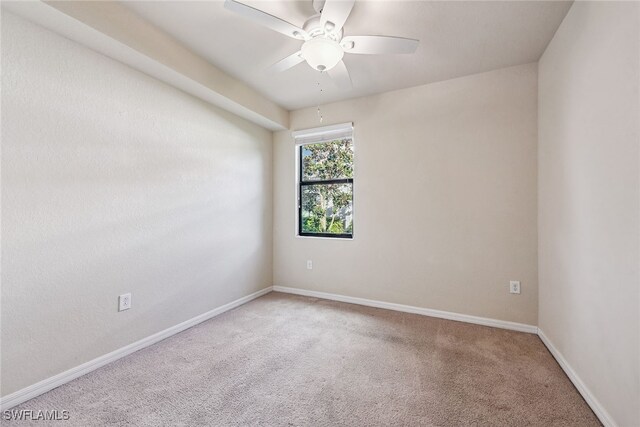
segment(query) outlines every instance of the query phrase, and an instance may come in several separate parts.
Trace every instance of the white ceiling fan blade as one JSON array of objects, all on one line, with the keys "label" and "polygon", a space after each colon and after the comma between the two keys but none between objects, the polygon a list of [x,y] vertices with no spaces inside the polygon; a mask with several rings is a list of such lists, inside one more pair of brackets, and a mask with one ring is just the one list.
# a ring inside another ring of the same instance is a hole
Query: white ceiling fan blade
[{"label": "white ceiling fan blade", "polygon": [[297,39],[303,39],[305,40],[309,38],[308,34],[302,29],[290,23],[267,13],[234,0],[225,0],[224,7],[229,10],[252,20],[257,23],[288,36]]},{"label": "white ceiling fan blade", "polygon": [[346,53],[367,54],[405,54],[414,53],[418,46],[419,40],[398,37],[384,36],[347,36],[342,39],[340,43]]},{"label": "white ceiling fan blade", "polygon": [[303,59],[300,51],[299,51],[291,55],[270,66],[268,70],[275,72],[279,72],[287,70],[304,61],[304,57]]},{"label": "white ceiling fan blade", "polygon": [[338,87],[345,89],[351,89],[352,85],[351,79],[348,71],[343,61],[340,61],[336,66],[327,71],[329,75]]},{"label": "white ceiling fan blade", "polygon": [[326,0],[323,7],[321,15],[321,24],[327,31],[338,32],[344,25],[353,7],[355,0]]}]

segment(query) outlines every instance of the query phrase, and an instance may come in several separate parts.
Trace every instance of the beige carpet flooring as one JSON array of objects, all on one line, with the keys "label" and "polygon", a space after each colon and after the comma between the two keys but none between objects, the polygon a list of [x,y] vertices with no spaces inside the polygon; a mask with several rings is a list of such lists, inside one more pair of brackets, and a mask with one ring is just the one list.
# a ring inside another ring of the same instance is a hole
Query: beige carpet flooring
[{"label": "beige carpet flooring", "polygon": [[129,425],[142,426],[391,426],[598,426],[599,422],[537,336],[528,334],[312,298],[271,293],[102,368],[13,409],[69,410],[70,421],[36,422],[32,425],[79,426]]}]

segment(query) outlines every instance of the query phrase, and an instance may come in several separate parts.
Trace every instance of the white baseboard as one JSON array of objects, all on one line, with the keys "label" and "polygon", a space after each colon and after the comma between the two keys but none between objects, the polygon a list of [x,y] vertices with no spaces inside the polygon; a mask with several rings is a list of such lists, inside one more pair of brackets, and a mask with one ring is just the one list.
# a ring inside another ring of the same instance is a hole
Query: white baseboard
[{"label": "white baseboard", "polygon": [[272,291],[272,287],[268,287],[207,312],[121,348],[49,378],[5,396],[0,399],[0,405],[1,411],[10,408],[42,394],[123,357],[149,346],[198,324],[239,306],[268,293]]},{"label": "white baseboard", "polygon": [[541,329],[538,329],[538,335],[544,344],[548,349],[579,392],[601,422],[606,427],[618,427],[611,416],[595,397],[573,369],[568,362],[556,347],[551,342]]},{"label": "white baseboard", "polygon": [[367,306],[434,317],[445,319],[499,328],[513,330],[523,332],[537,334],[538,330],[537,326],[513,322],[475,316],[431,309],[366,299],[322,292],[279,286],[273,286],[274,291],[337,301]]}]

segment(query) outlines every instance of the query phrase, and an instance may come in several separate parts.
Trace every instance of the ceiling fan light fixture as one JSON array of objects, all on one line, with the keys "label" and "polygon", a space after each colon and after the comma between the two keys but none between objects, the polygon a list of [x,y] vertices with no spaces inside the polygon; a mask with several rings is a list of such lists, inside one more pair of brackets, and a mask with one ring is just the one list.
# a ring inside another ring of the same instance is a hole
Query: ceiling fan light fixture
[{"label": "ceiling fan light fixture", "polygon": [[340,44],[333,40],[325,38],[319,37],[306,41],[302,46],[301,51],[301,55],[311,67],[319,71],[326,71],[336,66],[342,59],[344,55],[344,52]]}]

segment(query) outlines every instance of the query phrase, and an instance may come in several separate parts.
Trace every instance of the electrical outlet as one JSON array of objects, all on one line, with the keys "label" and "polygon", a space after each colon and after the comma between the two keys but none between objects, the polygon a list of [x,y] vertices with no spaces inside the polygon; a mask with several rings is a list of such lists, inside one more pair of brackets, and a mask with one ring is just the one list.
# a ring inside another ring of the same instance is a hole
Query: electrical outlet
[{"label": "electrical outlet", "polygon": [[520,294],[520,281],[510,281],[510,293],[513,294]]},{"label": "electrical outlet", "polygon": [[118,300],[119,302],[119,307],[118,311],[122,311],[130,309],[132,304],[132,300],[131,293],[129,293],[120,295]]},{"label": "electrical outlet", "polygon": [[312,260],[307,260],[306,268],[309,270],[312,270],[313,266]]}]

